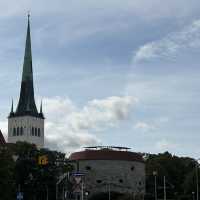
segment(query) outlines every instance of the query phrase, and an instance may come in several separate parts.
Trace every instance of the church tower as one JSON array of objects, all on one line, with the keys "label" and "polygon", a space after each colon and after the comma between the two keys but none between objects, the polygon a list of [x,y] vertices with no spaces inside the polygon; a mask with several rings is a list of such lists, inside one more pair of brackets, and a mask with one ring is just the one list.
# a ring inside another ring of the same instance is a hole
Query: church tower
[{"label": "church tower", "polygon": [[8,143],[15,143],[18,141],[25,141],[31,143],[36,144],[36,146],[40,148],[44,147],[44,117],[42,109],[42,102],[40,108],[40,112],[38,112],[35,102],[34,93],[33,77],[32,64],[31,41],[30,29],[30,25],[29,14],[28,17],[28,22],[26,39],[24,60],[22,76],[20,96],[18,104],[15,112],[13,108],[13,103],[12,101],[11,111],[8,118]]}]

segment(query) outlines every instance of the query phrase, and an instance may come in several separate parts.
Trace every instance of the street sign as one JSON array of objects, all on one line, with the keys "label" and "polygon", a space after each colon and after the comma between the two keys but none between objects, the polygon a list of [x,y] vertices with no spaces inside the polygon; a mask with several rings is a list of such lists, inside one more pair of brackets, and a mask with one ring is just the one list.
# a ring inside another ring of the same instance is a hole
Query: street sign
[{"label": "street sign", "polygon": [[81,193],[83,189],[83,179],[85,175],[85,173],[79,172],[73,172],[75,173],[71,173],[71,178],[70,182],[71,182],[73,186],[72,187],[72,191],[75,193]]},{"label": "street sign", "polygon": [[77,172],[72,173],[70,174],[75,177],[78,176],[85,176],[85,173]]},{"label": "street sign", "polygon": [[17,195],[17,200],[23,200],[23,193],[22,192],[18,192]]}]

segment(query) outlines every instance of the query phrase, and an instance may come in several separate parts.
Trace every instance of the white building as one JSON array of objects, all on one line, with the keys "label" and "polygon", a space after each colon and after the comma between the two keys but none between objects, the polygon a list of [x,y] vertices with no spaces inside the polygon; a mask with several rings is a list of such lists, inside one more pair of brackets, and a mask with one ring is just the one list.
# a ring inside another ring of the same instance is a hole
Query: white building
[{"label": "white building", "polygon": [[35,102],[34,95],[33,75],[32,64],[31,41],[30,30],[30,26],[29,15],[28,18],[28,23],[26,40],[25,51],[22,76],[20,96],[16,111],[13,110],[13,101],[12,104],[11,111],[8,118],[8,143],[15,143],[18,141],[24,141],[35,144],[41,149],[44,145],[44,116],[42,110],[42,103],[40,108],[40,112],[38,112]]}]

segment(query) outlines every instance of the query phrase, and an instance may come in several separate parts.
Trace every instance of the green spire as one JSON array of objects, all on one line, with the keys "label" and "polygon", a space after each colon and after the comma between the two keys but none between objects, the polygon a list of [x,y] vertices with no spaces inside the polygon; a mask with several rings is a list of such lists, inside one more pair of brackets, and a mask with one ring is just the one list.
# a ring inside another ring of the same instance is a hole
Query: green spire
[{"label": "green spire", "polygon": [[27,30],[26,43],[25,50],[24,61],[23,68],[22,81],[33,80],[32,65],[32,58],[31,47],[31,43],[30,26],[30,22],[29,17],[30,19],[30,14],[28,14],[28,25]]},{"label": "green spire", "polygon": [[33,116],[40,117],[35,103],[34,94],[33,78],[32,63],[31,43],[30,26],[30,19],[29,21],[30,16],[28,13],[28,22],[26,40],[25,51],[23,68],[22,77],[21,87],[20,94],[19,102],[15,113],[15,116],[20,116],[29,115]]},{"label": "green spire", "polygon": [[42,109],[43,111],[42,106],[42,102],[41,100],[40,109],[40,113],[41,115],[43,113]]},{"label": "green spire", "polygon": [[12,104],[11,109],[11,113],[14,113],[13,108],[13,98],[12,100]]}]

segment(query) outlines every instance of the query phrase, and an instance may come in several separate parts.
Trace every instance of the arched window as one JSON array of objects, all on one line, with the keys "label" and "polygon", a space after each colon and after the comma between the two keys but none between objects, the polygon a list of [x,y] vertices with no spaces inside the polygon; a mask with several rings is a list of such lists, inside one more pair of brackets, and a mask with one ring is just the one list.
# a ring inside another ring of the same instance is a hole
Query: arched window
[{"label": "arched window", "polygon": [[20,130],[20,134],[22,137],[23,133],[23,128],[21,126]]},{"label": "arched window", "polygon": [[19,127],[17,127],[17,136],[19,136]]},{"label": "arched window", "polygon": [[16,128],[13,128],[13,136],[16,136]]},{"label": "arched window", "polygon": [[37,128],[35,128],[35,136],[37,136]]},{"label": "arched window", "polygon": [[39,127],[38,129],[38,137],[40,137],[41,136],[40,129]]},{"label": "arched window", "polygon": [[32,126],[32,132],[31,133],[33,137],[34,135],[34,128]]}]

